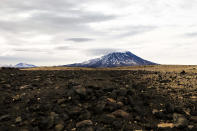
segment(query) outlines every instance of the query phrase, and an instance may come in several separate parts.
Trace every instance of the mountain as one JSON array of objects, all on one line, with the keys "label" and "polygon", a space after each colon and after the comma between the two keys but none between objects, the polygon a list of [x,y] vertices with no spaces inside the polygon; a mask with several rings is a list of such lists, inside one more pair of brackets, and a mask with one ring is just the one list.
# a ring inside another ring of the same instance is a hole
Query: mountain
[{"label": "mountain", "polygon": [[36,66],[31,64],[23,63],[19,63],[17,64],[13,67],[20,68],[27,68],[38,67]]},{"label": "mountain", "polygon": [[146,65],[155,65],[157,64],[143,59],[128,51],[126,52],[114,52],[101,57],[102,58],[92,59],[91,60],[81,63],[77,63],[68,65],[64,65],[64,66],[71,67],[94,67],[92,68],[101,67],[114,67],[125,66],[129,66]]}]

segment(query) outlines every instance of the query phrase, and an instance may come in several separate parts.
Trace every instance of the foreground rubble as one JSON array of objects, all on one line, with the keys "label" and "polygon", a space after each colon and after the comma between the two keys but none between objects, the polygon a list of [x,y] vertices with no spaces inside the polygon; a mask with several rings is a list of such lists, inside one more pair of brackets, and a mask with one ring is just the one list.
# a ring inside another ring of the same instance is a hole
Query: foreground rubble
[{"label": "foreground rubble", "polygon": [[197,97],[196,78],[196,73],[176,73],[170,72],[166,73],[146,71],[130,71],[124,70],[120,71],[106,70],[80,70],[76,71],[72,70],[64,71],[24,71],[12,69],[0,69],[0,130],[4,131],[9,130],[34,131],[44,130],[67,131],[110,131],[147,130],[197,130],[197,105],[196,101]]}]

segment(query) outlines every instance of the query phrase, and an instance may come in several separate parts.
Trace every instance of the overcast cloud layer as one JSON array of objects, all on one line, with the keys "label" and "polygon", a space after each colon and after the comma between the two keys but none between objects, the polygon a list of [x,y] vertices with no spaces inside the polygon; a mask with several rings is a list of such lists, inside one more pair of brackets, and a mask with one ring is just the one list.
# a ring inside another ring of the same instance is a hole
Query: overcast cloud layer
[{"label": "overcast cloud layer", "polygon": [[196,58],[197,56],[197,14],[197,0],[98,0],[16,0],[0,0],[0,7],[0,64],[15,64],[20,62],[24,62],[39,65],[56,65],[80,62],[103,55],[110,52],[127,50],[145,59],[162,64],[197,64]]}]

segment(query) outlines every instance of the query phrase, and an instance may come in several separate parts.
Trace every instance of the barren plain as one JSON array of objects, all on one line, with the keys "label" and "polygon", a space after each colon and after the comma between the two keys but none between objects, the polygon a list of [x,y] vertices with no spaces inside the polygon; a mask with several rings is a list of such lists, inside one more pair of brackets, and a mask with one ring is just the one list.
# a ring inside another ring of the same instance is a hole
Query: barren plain
[{"label": "barren plain", "polygon": [[26,69],[22,69],[0,68],[0,130],[3,131],[39,131],[43,130],[56,131],[121,131],[144,130],[164,130],[168,131],[173,130],[197,130],[197,66],[156,65],[156,66],[123,67],[111,68],[79,68],[57,67],[45,67]]}]

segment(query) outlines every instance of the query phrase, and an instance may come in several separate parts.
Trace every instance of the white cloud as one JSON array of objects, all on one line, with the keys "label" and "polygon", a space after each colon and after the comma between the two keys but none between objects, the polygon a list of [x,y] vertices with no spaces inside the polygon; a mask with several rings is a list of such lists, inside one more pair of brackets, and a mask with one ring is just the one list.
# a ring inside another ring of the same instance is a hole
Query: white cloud
[{"label": "white cloud", "polygon": [[195,60],[197,47],[196,41],[197,39],[197,18],[195,14],[197,11],[197,0],[145,0],[141,1],[137,0],[101,0],[97,1],[93,0],[60,0],[56,1],[52,0],[22,0],[18,1],[8,0],[2,0],[0,3],[0,47],[0,63],[9,64],[13,64],[24,61],[41,65],[54,65],[78,62],[99,56],[106,52],[118,50],[129,50],[143,58],[159,63],[166,64],[197,64]]}]

